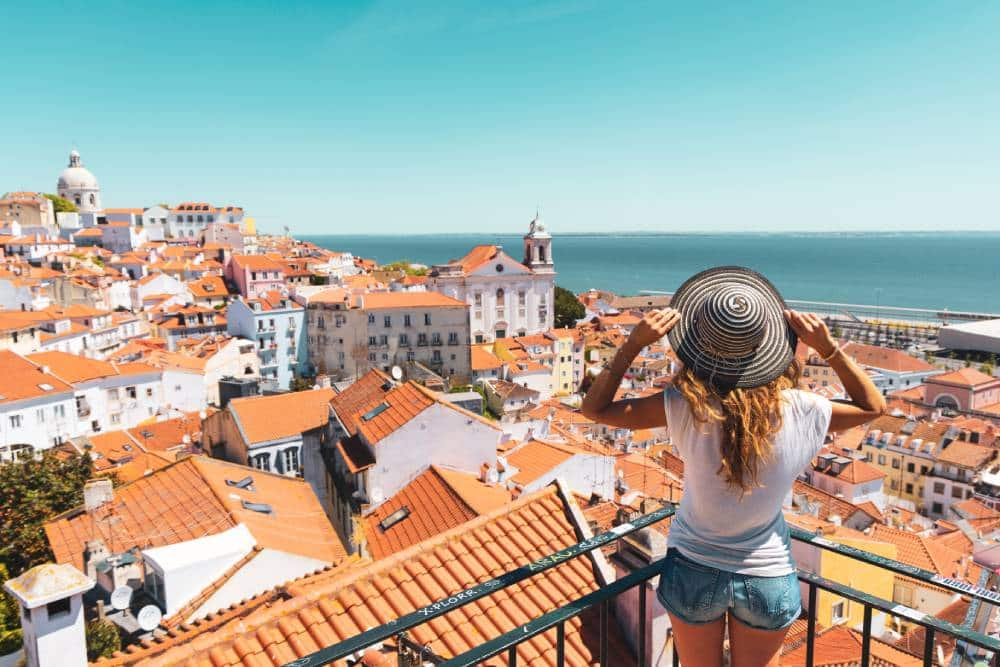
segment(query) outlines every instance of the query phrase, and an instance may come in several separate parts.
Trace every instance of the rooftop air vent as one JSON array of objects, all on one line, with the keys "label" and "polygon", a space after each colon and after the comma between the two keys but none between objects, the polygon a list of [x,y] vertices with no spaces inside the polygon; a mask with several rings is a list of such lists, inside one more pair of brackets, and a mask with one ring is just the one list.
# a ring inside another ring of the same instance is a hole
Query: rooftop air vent
[{"label": "rooftop air vent", "polygon": [[241,479],[237,480],[226,479],[225,481],[227,486],[243,489],[247,489],[252,485],[253,481],[253,477],[249,475]]},{"label": "rooftop air vent", "polygon": [[36,386],[43,391],[51,391],[55,388],[50,384],[46,383],[41,383]]},{"label": "rooftop air vent", "polygon": [[366,413],[362,417],[362,421],[369,421],[377,416],[389,408],[389,403],[383,402],[378,405]]},{"label": "rooftop air vent", "polygon": [[390,514],[379,523],[379,526],[384,533],[386,531],[394,525],[406,519],[411,513],[411,512],[408,506],[404,506]]},{"label": "rooftop air vent", "polygon": [[270,514],[273,512],[271,505],[264,503],[251,502],[244,500],[241,503],[243,508],[249,510],[264,514]]}]

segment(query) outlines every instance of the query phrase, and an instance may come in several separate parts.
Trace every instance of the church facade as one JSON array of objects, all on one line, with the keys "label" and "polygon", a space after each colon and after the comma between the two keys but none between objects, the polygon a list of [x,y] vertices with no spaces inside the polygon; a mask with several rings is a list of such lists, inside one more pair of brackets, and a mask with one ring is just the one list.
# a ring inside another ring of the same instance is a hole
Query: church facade
[{"label": "church facade", "polygon": [[80,212],[94,214],[102,210],[99,184],[95,176],[83,166],[79,152],[72,150],[69,156],[69,164],[60,174],[57,184],[57,191],[60,196],[76,205]]},{"label": "church facade", "polygon": [[523,240],[522,262],[515,260],[498,245],[477,245],[461,259],[431,267],[426,288],[465,302],[469,305],[470,331],[473,343],[487,343],[499,338],[537,334],[552,329],[554,320],[554,303],[555,271],[552,253],[552,238],[537,214]]}]

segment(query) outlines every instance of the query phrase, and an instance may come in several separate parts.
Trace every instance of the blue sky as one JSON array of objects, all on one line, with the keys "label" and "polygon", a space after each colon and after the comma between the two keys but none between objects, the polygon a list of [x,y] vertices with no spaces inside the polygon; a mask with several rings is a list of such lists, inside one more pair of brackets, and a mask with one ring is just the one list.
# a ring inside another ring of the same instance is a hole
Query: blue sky
[{"label": "blue sky", "polygon": [[665,3],[544,0],[537,2],[388,1],[358,2],[95,2],[85,4],[34,2],[6,6],[3,54],[7,96],[0,106],[0,190],[51,190],[72,146],[101,180],[105,206],[138,206],[192,199],[244,205],[267,231],[288,224],[296,233],[520,232],[538,205],[553,231],[788,231],[1000,229],[1000,2]]}]

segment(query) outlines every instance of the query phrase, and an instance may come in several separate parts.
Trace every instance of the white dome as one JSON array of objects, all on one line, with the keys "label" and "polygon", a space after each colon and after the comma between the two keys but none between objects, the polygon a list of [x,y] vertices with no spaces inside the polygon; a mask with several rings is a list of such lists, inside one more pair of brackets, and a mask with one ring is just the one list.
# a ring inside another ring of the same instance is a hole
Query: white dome
[{"label": "white dome", "polygon": [[69,165],[62,171],[58,180],[57,188],[61,191],[66,190],[98,190],[99,186],[96,178],[89,170],[82,166],[79,153],[74,149],[70,154]]}]

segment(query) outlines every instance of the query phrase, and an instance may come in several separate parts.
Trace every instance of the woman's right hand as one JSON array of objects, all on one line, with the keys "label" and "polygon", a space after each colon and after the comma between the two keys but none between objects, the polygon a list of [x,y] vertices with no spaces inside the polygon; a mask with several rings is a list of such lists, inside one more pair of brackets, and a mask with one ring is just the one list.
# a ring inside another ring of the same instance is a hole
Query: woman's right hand
[{"label": "woman's right hand", "polygon": [[627,343],[631,348],[637,352],[652,344],[659,342],[680,320],[680,312],[670,307],[660,310],[655,310],[648,312],[630,334]]},{"label": "woman's right hand", "polygon": [[836,350],[837,344],[824,321],[817,315],[813,313],[801,313],[791,310],[785,310],[784,313],[787,321],[800,340],[818,353],[823,358],[829,357]]}]

